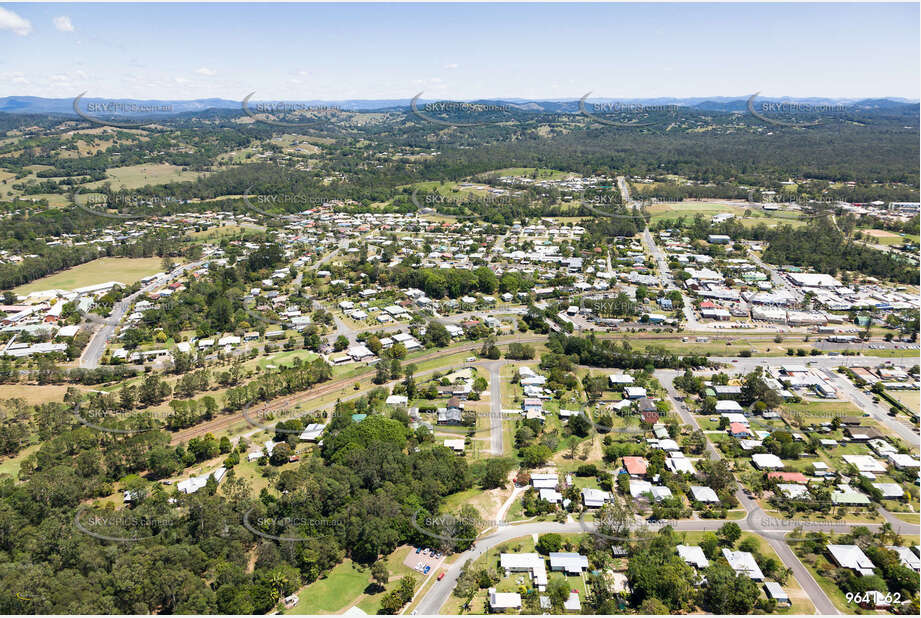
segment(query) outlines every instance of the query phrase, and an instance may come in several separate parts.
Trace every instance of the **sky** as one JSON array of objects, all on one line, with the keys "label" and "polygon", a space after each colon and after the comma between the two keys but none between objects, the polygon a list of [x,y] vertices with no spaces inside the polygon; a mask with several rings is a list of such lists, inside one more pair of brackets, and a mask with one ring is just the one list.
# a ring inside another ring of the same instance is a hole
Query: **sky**
[{"label": "sky", "polygon": [[242,98],[255,91],[254,100],[408,99],[423,91],[423,98],[463,100],[482,98],[578,99],[590,91],[593,98],[748,96],[758,91],[764,96],[852,98],[899,97],[917,100],[921,89],[919,58],[919,4],[212,4],[0,4],[0,96],[71,98],[85,91],[87,96],[152,99]]}]

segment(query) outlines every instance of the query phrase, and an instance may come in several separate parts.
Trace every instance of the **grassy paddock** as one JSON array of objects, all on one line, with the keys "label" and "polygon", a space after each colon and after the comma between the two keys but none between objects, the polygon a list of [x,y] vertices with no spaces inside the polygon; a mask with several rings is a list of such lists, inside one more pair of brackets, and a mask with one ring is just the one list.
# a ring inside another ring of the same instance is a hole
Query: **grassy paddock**
[{"label": "grassy paddock", "polygon": [[13,289],[14,293],[24,295],[31,292],[55,289],[71,290],[77,288],[113,281],[117,281],[126,285],[130,285],[144,277],[160,272],[162,263],[160,258],[113,258],[105,257],[41,278],[25,285]]}]

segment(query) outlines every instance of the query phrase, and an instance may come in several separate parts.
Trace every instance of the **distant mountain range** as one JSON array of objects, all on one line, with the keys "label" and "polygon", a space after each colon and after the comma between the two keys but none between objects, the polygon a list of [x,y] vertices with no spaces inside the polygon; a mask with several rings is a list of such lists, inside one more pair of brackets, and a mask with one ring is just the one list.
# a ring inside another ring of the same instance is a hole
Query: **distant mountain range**
[{"label": "distant mountain range", "polygon": [[[590,104],[609,104],[674,105],[700,111],[743,112],[751,95],[737,97],[639,98],[588,98]],[[212,109],[241,109],[241,102],[218,98],[187,100],[111,99],[86,97],[81,100],[80,109],[85,110],[87,104],[108,104],[153,106],[167,110],[156,115],[186,114]],[[918,105],[919,101],[894,97],[857,99],[806,97],[759,97],[756,102],[793,102],[817,105],[844,105],[855,110],[903,110],[907,106]],[[27,96],[0,97],[0,112],[15,114],[55,114],[74,115],[72,98],[47,98]],[[538,100],[514,98],[472,100],[466,102],[487,105],[504,105],[536,113],[578,113],[580,99],[554,99]],[[354,99],[337,101],[315,100],[285,101],[285,103],[306,106],[322,106],[337,107],[344,110],[365,111],[403,110],[410,108],[411,98],[399,99]],[[249,100],[248,106],[253,111],[259,103],[278,103],[278,99]],[[445,100],[419,98],[416,104],[420,108],[426,104]]]}]

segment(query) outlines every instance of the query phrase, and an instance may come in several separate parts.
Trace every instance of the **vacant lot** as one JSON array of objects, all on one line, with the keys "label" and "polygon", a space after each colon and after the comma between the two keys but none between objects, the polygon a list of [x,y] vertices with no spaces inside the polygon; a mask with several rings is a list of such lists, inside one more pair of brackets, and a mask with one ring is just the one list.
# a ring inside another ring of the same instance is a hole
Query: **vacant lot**
[{"label": "vacant lot", "polygon": [[8,399],[14,399],[18,398],[23,400],[28,404],[38,404],[63,401],[64,396],[69,387],[64,385],[40,385],[6,384],[0,386],[0,401]]},{"label": "vacant lot", "polygon": [[161,271],[161,258],[101,258],[84,264],[50,275],[14,289],[14,292],[23,295],[31,292],[55,289],[71,290],[77,288],[113,281],[129,285],[145,277]]}]

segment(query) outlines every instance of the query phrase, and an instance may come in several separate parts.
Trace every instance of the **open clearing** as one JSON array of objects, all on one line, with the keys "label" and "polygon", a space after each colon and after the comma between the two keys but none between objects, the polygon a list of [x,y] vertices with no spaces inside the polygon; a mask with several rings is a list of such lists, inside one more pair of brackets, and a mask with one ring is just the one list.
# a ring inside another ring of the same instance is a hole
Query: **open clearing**
[{"label": "open clearing", "polygon": [[18,398],[23,400],[28,404],[38,404],[63,401],[64,396],[69,387],[68,385],[35,385],[13,384],[0,385],[0,401],[10,399],[14,399]]},{"label": "open clearing", "polygon": [[914,239],[909,235],[902,236],[901,234],[885,230],[877,229],[870,229],[868,230],[863,230],[864,234],[877,244],[887,246],[899,246],[903,244],[907,241],[911,241]]},{"label": "open clearing", "polygon": [[[803,224],[799,217],[799,213],[790,211],[778,211],[766,212],[756,206],[743,203],[736,204],[688,201],[682,202],[659,203],[648,206],[646,210],[650,215],[651,223],[666,219],[675,219],[681,215],[690,220],[700,213],[706,219],[720,213],[730,213],[735,215],[736,219],[746,226],[752,226],[762,223],[769,226],[784,224],[795,226]],[[744,216],[746,211],[750,212],[750,216]]]},{"label": "open clearing", "polygon": [[126,285],[130,285],[144,277],[161,271],[161,258],[109,258],[98,259],[42,278],[25,285],[14,288],[13,292],[22,295],[37,291],[56,289],[71,290],[77,288],[113,281],[117,281]]},{"label": "open clearing", "polygon": [[107,182],[111,184],[113,189],[134,189],[149,185],[163,184],[171,182],[182,182],[193,181],[205,175],[205,172],[183,171],[183,167],[163,163],[161,164],[145,164],[123,167],[111,168],[107,171],[109,179],[82,185],[86,188],[97,188]]},{"label": "open clearing", "polygon": [[888,394],[917,414],[921,413],[921,392],[914,390],[909,390],[907,391],[889,391]]}]

